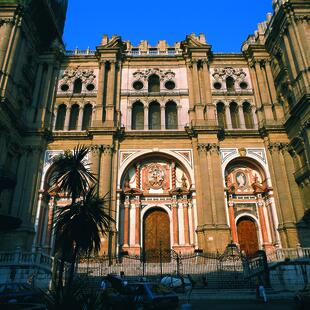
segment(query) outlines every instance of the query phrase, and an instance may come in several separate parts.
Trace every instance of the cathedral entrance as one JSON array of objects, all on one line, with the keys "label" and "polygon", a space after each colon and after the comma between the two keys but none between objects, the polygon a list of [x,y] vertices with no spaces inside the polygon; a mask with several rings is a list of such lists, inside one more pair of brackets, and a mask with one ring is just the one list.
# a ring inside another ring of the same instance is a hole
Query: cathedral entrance
[{"label": "cathedral entrance", "polygon": [[238,239],[240,247],[240,250],[245,252],[247,256],[248,255],[252,255],[256,253],[259,249],[259,245],[258,241],[256,225],[254,221],[251,218],[247,217],[245,218],[241,218],[238,223],[237,225]]},{"label": "cathedral entrance", "polygon": [[143,227],[144,252],[145,258],[147,262],[166,262],[170,261],[170,253],[171,249],[170,236],[170,221],[168,213],[161,209],[157,208],[147,212],[144,218]]}]

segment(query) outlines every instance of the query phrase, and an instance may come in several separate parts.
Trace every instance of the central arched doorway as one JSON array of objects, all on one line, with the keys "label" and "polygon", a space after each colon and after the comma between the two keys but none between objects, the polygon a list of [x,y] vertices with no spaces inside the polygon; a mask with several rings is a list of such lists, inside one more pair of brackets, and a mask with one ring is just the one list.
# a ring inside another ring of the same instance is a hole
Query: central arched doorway
[{"label": "central arched doorway", "polygon": [[257,230],[256,225],[253,219],[249,217],[243,217],[238,221],[237,225],[238,239],[240,247],[240,250],[245,252],[246,254],[250,256],[256,253],[259,249],[259,244],[257,234]]},{"label": "central arched doorway", "polygon": [[170,260],[170,250],[171,246],[170,239],[170,221],[169,216],[165,210],[159,208],[155,208],[150,210],[145,214],[143,224],[143,238],[144,242],[143,246],[145,258],[147,262],[153,262],[166,261],[166,262]]}]

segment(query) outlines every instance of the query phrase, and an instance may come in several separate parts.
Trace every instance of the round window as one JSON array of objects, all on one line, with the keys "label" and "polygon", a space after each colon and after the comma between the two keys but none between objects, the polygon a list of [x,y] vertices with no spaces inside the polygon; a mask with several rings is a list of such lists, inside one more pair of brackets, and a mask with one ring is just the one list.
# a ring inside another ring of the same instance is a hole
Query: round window
[{"label": "round window", "polygon": [[133,84],[133,88],[136,90],[141,90],[144,86],[142,82],[140,81],[135,81]]},{"label": "round window", "polygon": [[245,82],[241,82],[240,85],[239,85],[241,89],[247,89],[248,88],[248,84]]},{"label": "round window", "polygon": [[60,88],[62,89],[60,90],[65,92],[68,91],[69,87],[67,84],[63,84],[63,86],[62,84]]},{"label": "round window", "polygon": [[214,86],[215,89],[220,90],[222,88],[222,84],[219,82],[215,82],[213,86]]},{"label": "round window", "polygon": [[88,84],[86,87],[87,90],[89,91],[93,91],[95,88],[94,84]]},{"label": "round window", "polygon": [[175,87],[175,83],[172,81],[167,81],[165,84],[166,89],[171,90],[173,90]]}]

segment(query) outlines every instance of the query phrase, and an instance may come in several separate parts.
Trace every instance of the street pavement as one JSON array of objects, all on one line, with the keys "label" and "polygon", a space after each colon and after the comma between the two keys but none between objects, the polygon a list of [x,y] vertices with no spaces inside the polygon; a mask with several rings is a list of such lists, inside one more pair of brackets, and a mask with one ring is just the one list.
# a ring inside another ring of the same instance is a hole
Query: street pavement
[{"label": "street pavement", "polygon": [[243,301],[239,300],[229,301],[225,301],[203,300],[195,300],[190,302],[191,307],[186,309],[183,305],[186,301],[180,301],[180,305],[178,309],[195,310],[206,310],[210,309],[215,310],[268,310],[270,309],[275,310],[288,310],[297,309],[295,303],[291,301],[273,301],[265,303],[260,302],[256,301]]}]

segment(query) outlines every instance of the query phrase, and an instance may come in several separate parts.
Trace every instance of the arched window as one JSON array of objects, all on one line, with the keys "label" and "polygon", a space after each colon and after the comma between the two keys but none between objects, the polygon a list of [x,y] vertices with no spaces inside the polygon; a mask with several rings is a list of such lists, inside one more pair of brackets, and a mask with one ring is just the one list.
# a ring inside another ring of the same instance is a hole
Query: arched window
[{"label": "arched window", "polygon": [[172,101],[168,101],[165,108],[165,119],[166,129],[177,129],[178,127],[178,122],[177,107],[176,103]]},{"label": "arched window", "polygon": [[159,76],[158,76],[154,74],[150,76],[148,80],[148,92],[160,92],[160,81]]},{"label": "arched window", "polygon": [[86,130],[90,127],[92,119],[92,105],[88,103],[84,107],[83,115],[82,126],[82,130]]},{"label": "arched window", "polygon": [[230,105],[230,112],[231,116],[232,128],[239,128],[240,126],[238,111],[238,107],[237,103],[233,102]]},{"label": "arched window", "polygon": [[149,106],[149,119],[148,117],[149,125],[149,129],[160,129],[161,127],[161,121],[160,104],[157,102],[151,102]]},{"label": "arched window", "polygon": [[82,80],[80,79],[76,79],[74,82],[73,93],[81,93],[82,89]]},{"label": "arched window", "polygon": [[140,102],[135,102],[132,107],[132,129],[135,130],[143,130],[144,128],[144,105]]},{"label": "arched window", "polygon": [[79,112],[79,106],[77,104],[73,104],[75,105],[72,105],[70,113],[69,128],[69,130],[75,130],[77,129],[77,125]]},{"label": "arched window", "polygon": [[243,103],[243,110],[245,122],[245,126],[247,129],[251,129],[254,128],[254,124],[252,110],[251,106],[248,102],[244,102],[246,103]]},{"label": "arched window", "polygon": [[64,126],[66,114],[66,105],[64,104],[60,104],[62,105],[59,105],[57,112],[56,124],[55,125],[55,130],[64,130]]},{"label": "arched window", "polygon": [[226,80],[226,85],[227,91],[235,91],[235,82],[233,78],[231,77],[227,77]]},{"label": "arched window", "polygon": [[224,103],[220,102],[217,105],[217,113],[218,125],[223,128],[225,128],[227,127],[225,113],[225,107]]}]

